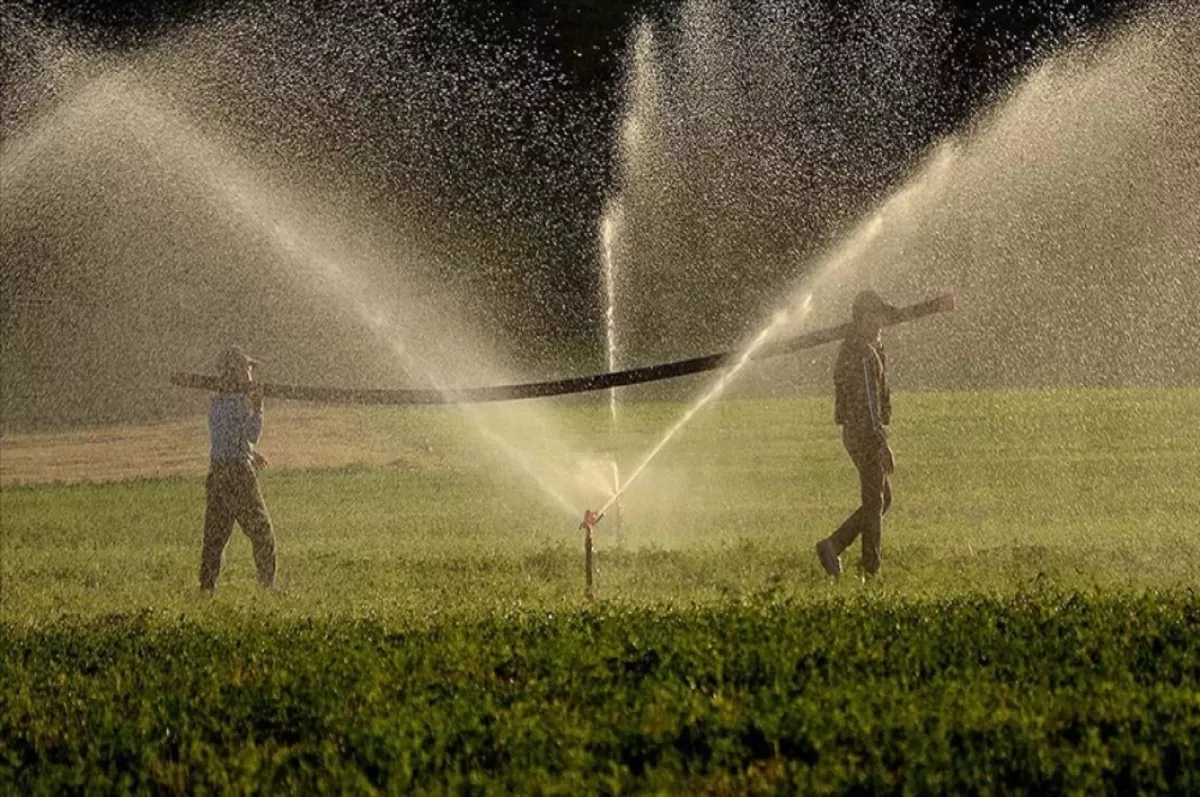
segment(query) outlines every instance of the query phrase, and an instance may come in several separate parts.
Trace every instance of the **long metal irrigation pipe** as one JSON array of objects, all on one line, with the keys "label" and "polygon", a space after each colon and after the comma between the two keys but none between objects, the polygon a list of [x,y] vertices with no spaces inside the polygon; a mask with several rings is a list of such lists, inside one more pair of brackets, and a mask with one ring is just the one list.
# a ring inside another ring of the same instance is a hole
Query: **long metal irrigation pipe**
[{"label": "long metal irrigation pipe", "polygon": [[[433,389],[365,389],[261,383],[265,397],[324,403],[372,404],[448,404],[493,402],[554,396],[593,391],[657,381],[718,369],[737,360],[739,351],[728,351],[674,362],[613,372],[554,380],[504,385],[441,390]],[[814,347],[845,338],[853,325],[846,323],[839,326],[818,330],[765,345],[752,359],[763,359]],[[895,310],[889,325],[910,321],[954,309],[953,297],[949,294]],[[222,388],[222,380],[217,376],[177,371],[170,376],[171,383],[181,387],[216,391]]]}]

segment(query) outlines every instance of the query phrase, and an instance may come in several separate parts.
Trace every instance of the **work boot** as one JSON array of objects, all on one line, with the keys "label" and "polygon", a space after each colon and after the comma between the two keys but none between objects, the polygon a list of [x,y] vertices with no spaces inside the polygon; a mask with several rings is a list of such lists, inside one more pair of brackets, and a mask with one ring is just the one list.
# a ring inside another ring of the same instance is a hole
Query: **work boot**
[{"label": "work boot", "polygon": [[828,539],[823,539],[816,544],[816,552],[821,565],[827,574],[832,577],[836,577],[840,575],[842,571],[842,567],[840,557],[835,553],[832,541]]}]

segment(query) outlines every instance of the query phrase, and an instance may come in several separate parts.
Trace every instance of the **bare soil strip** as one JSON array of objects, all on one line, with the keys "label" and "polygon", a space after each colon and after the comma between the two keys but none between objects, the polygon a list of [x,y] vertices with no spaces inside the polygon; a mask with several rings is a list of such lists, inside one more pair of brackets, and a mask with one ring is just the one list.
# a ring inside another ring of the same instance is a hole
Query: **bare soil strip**
[{"label": "bare soil strip", "polygon": [[[106,427],[58,432],[0,436],[0,486],[27,484],[105,482],[184,475],[202,475],[207,469],[208,445],[204,417],[151,425]],[[343,466],[358,463],[378,466],[395,460],[397,455],[390,442],[367,430],[357,413],[295,405],[269,409],[261,449],[274,467],[302,468]]]}]

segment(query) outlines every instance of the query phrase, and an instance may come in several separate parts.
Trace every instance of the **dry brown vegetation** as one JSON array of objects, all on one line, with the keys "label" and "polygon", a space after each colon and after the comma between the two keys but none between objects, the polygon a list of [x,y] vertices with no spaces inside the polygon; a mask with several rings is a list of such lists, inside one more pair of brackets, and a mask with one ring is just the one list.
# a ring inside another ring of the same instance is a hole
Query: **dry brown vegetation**
[{"label": "dry brown vegetation", "polygon": [[[208,444],[205,420],[201,417],[159,424],[118,426],[58,432],[0,436],[0,485],[119,481],[128,479],[203,474],[207,468]],[[353,410],[296,405],[268,408],[263,450],[273,466],[294,468],[336,467],[354,463],[377,465],[390,463],[397,456],[387,440],[372,432],[361,414]]]}]

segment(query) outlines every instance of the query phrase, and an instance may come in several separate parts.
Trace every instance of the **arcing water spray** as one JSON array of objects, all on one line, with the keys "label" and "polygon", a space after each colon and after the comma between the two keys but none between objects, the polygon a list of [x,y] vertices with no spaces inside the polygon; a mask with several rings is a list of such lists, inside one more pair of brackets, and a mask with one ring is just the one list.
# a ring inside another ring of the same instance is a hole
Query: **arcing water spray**
[{"label": "arcing water spray", "polygon": [[[735,369],[756,358],[809,347],[843,338],[851,332],[852,324],[844,324],[837,327],[820,330],[795,338],[768,345],[762,345],[768,335],[762,334],[734,365]],[[670,437],[689,419],[689,415],[672,428],[625,482],[617,485],[612,496],[596,511],[586,510],[580,529],[587,528],[589,552],[593,530],[611,507],[616,506],[621,495],[638,477]],[[896,309],[892,313],[887,326],[915,320],[930,315],[954,310],[955,302],[952,294],[944,294],[933,299]],[[709,395],[718,393],[722,381]],[[705,404],[703,399],[694,409]],[[591,587],[589,564],[589,592]]]}]

